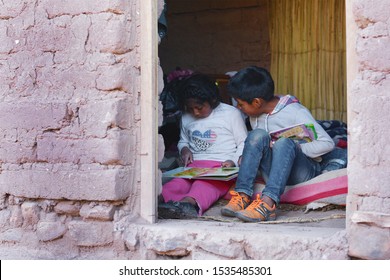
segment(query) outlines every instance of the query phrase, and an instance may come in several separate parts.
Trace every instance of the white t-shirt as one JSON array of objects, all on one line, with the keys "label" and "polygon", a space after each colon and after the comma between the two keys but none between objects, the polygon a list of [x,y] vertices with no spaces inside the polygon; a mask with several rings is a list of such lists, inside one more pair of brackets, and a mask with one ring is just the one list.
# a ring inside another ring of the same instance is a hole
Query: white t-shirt
[{"label": "white t-shirt", "polygon": [[193,160],[212,160],[221,161],[232,160],[237,166],[237,162],[242,153],[245,140],[247,136],[247,131],[243,117],[238,109],[225,103],[220,103],[211,113],[207,118],[197,119],[186,113],[182,116],[180,140],[178,143],[178,148],[180,152],[183,147],[188,147],[193,154]]}]

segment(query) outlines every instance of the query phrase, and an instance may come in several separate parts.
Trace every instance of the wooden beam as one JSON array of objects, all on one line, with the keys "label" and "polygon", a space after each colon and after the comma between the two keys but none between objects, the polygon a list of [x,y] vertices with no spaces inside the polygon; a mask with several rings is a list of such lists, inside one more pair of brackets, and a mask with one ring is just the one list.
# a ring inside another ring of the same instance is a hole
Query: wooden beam
[{"label": "wooden beam", "polygon": [[138,2],[140,3],[141,29],[141,94],[140,98],[141,104],[141,152],[140,156],[141,160],[141,201],[140,214],[142,218],[151,223],[156,222],[157,188],[156,180],[158,168],[157,157],[157,123],[157,113],[158,99],[157,88],[158,74],[158,59],[157,5],[157,0],[143,0]]}]

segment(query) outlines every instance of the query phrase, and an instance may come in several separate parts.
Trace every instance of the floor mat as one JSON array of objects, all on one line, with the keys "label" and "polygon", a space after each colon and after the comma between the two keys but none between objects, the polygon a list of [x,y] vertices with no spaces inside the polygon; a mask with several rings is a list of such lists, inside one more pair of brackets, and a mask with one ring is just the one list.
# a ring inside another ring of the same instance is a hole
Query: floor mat
[{"label": "floor mat", "polygon": [[[287,204],[280,204],[276,211],[277,219],[274,221],[257,222],[263,224],[307,224],[310,226],[345,227],[345,206],[335,205],[330,204],[314,210],[307,211],[306,206]],[[216,203],[200,217],[197,219],[208,221],[215,221],[231,223],[234,222],[243,222],[237,218],[225,217],[220,214],[220,209],[229,202],[222,199]]]}]

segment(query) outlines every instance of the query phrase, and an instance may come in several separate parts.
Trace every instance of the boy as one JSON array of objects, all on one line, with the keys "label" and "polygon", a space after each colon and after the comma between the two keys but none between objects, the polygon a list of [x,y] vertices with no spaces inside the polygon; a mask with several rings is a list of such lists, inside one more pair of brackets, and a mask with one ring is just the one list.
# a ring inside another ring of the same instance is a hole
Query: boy
[{"label": "boy", "polygon": [[[232,197],[228,204],[221,209],[221,215],[235,217],[247,222],[267,221],[276,219],[275,209],[278,204],[287,184],[297,184],[308,180],[320,174],[321,170],[319,162],[322,155],[332,150],[335,145],[332,139],[316,121],[307,108],[300,104],[296,98],[290,95],[280,96],[274,96],[274,82],[269,72],[263,68],[252,66],[240,71],[231,78],[228,85],[229,94],[237,101],[237,107],[243,112],[250,117],[250,122],[253,129],[246,139],[241,161],[239,174],[236,183],[235,190],[231,192]],[[284,128],[300,123],[313,124],[317,133],[318,138],[310,143],[299,144],[288,138],[281,138],[273,143],[269,135],[270,131]],[[253,185],[259,169],[266,182],[262,195],[258,195],[250,204],[253,193]]]}]

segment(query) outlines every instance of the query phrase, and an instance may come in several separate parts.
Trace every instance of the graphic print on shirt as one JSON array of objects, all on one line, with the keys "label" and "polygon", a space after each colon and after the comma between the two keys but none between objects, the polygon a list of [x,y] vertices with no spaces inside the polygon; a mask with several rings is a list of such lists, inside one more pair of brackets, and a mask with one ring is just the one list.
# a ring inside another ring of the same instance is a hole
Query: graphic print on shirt
[{"label": "graphic print on shirt", "polygon": [[211,145],[212,146],[215,141],[217,137],[216,133],[212,130],[207,130],[207,131],[203,133],[198,130],[196,130],[192,132],[192,141],[197,149],[200,151],[204,151],[208,149]]}]

